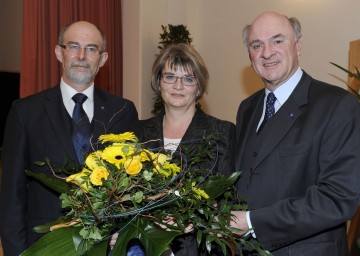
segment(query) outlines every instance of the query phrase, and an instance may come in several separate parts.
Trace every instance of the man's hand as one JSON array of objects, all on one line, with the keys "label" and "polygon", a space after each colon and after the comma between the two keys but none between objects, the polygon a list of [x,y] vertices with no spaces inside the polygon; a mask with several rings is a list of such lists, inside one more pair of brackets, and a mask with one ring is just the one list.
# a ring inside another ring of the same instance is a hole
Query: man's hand
[{"label": "man's hand", "polygon": [[[176,224],[175,218],[171,217],[167,217],[163,219],[162,223],[164,223],[171,226],[177,227],[177,222]],[[189,233],[194,231],[193,226],[190,224],[186,226],[185,227],[184,233]],[[157,221],[157,225],[162,229],[168,231],[170,231],[170,228],[169,228],[165,225],[158,222]]]},{"label": "man's hand", "polygon": [[246,212],[244,211],[232,211],[233,216],[231,219],[230,223],[230,227],[240,229],[238,230],[242,230],[240,232],[236,232],[237,235],[242,235],[248,231],[249,229],[249,227],[246,218]]}]

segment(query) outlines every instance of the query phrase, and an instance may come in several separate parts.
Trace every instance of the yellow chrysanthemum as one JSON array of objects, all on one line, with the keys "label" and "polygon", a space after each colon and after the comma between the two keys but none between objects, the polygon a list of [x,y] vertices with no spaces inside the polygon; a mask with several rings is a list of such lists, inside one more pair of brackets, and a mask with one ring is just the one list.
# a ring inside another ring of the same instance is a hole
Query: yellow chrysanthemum
[{"label": "yellow chrysanthemum", "polygon": [[196,194],[195,197],[199,199],[201,199],[201,197],[205,198],[206,199],[210,198],[209,197],[207,193],[203,190],[195,187],[195,182],[193,182],[192,185],[193,186],[192,189],[195,193]]},{"label": "yellow chrysanthemum", "polygon": [[173,163],[168,163],[170,162],[166,161],[161,164],[155,161],[154,160],[154,165],[153,172],[155,172],[160,174],[163,176],[168,177],[172,175],[173,176],[177,175],[180,171],[181,170],[180,167]]},{"label": "yellow chrysanthemum", "polygon": [[138,140],[138,139],[133,132],[123,132],[125,133],[115,134],[104,134],[99,137],[99,139],[102,143],[109,142],[121,142],[128,141],[137,142]]},{"label": "yellow chrysanthemum", "polygon": [[163,168],[165,168],[169,170],[173,175],[177,175],[181,170],[180,167],[173,163],[165,162]]},{"label": "yellow chrysanthemum", "polygon": [[112,145],[105,148],[102,153],[102,158],[108,162],[114,164],[120,169],[122,164],[126,161],[126,157],[134,154],[135,149],[134,145],[123,143],[116,143]]},{"label": "yellow chrysanthemum", "polygon": [[158,164],[157,167],[156,165],[154,169],[153,167],[153,172],[165,177],[169,177],[171,174],[172,173],[167,170],[162,169]]},{"label": "yellow chrysanthemum", "polygon": [[86,182],[84,178],[88,177],[91,173],[91,171],[85,168],[81,172],[71,175],[68,178],[67,176],[66,182],[70,182],[75,184],[81,187],[84,191],[88,192],[92,187],[87,180]]},{"label": "yellow chrysanthemum", "polygon": [[138,174],[139,174],[142,169],[142,165],[143,166],[140,160],[141,160],[141,157],[139,156],[135,156],[126,160],[124,164],[124,167],[126,171],[126,173],[130,175],[130,176],[134,176]]},{"label": "yellow chrysanthemum", "polygon": [[93,169],[92,173],[90,175],[90,180],[92,184],[98,186],[102,186],[103,184],[103,183],[102,179],[107,180],[109,175],[109,173],[105,166],[97,166],[97,167]]}]

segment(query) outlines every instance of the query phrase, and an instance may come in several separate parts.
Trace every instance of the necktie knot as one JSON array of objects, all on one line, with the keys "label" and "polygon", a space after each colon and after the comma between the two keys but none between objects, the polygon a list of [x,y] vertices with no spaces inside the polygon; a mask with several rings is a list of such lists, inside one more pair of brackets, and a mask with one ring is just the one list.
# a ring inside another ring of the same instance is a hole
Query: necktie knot
[{"label": "necktie knot", "polygon": [[81,93],[79,93],[75,94],[72,98],[73,100],[77,105],[78,103],[82,104],[86,101],[87,97],[85,94]]},{"label": "necktie knot", "polygon": [[86,95],[81,93],[76,93],[72,98],[75,103],[75,105],[72,116],[72,119],[76,122],[85,118],[87,118],[87,116],[83,108],[82,104],[86,101],[87,97]]}]

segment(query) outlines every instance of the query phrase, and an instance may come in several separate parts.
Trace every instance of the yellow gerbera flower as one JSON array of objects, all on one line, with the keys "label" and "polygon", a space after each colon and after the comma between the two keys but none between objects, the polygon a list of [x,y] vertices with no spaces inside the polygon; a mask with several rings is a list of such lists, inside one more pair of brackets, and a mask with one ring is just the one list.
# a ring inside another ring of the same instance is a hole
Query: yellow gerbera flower
[{"label": "yellow gerbera flower", "polygon": [[108,162],[114,164],[120,169],[122,164],[126,161],[126,157],[129,156],[133,155],[135,149],[133,145],[124,143],[116,143],[112,145],[105,148],[102,153],[102,158]]},{"label": "yellow gerbera flower", "polygon": [[137,142],[138,139],[137,138],[133,132],[123,132],[125,133],[115,134],[104,134],[99,137],[99,139],[102,143],[109,142],[121,142],[128,141]]}]

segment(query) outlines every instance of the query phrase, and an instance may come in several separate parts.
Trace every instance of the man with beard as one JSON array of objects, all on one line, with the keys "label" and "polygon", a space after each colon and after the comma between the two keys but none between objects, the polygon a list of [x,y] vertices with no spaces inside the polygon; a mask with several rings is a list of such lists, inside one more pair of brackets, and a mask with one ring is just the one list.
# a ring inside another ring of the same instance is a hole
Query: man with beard
[{"label": "man with beard", "polygon": [[98,148],[97,140],[100,135],[106,133],[120,133],[132,130],[138,119],[138,114],[133,102],[102,91],[94,86],[94,80],[97,73],[107,60],[106,41],[104,34],[99,28],[89,22],[79,21],[65,26],[60,33],[58,44],[55,48],[56,57],[62,63],[63,71],[62,78],[59,85],[28,97],[14,101],[7,118],[2,151],[3,172],[1,185],[0,206],[0,234],[5,256],[17,256],[36,241],[41,235],[33,231],[34,227],[54,220],[62,215],[59,198],[59,194],[26,175],[25,170],[48,175],[52,175],[52,170],[47,166],[38,166],[33,163],[37,161],[44,161],[47,157],[55,166],[62,167],[65,162],[68,168],[83,165],[82,155],[78,156],[73,144],[72,135],[75,125],[72,118],[75,105],[74,95],[82,92],[83,102],[82,106],[86,114],[82,119],[86,121],[90,134],[83,141],[85,147],[91,151]]}]

